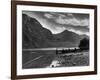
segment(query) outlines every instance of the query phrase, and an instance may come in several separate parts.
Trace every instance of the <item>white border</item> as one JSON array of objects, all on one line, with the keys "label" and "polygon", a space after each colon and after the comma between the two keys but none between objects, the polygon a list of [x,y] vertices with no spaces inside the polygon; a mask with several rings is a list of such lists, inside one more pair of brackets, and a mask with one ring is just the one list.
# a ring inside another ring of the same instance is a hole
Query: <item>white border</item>
[{"label": "white border", "polygon": [[[94,71],[94,10],[92,9],[86,9],[70,8],[65,8],[53,7],[33,6],[17,5],[17,75],[30,75],[34,74],[33,75],[37,74],[41,74],[54,73],[62,73],[77,72],[92,71]],[[90,25],[89,23],[90,27],[90,55],[89,53],[90,57],[90,61],[89,59],[90,63],[90,66],[78,67],[58,68],[53,68],[37,69],[22,69],[22,10],[38,11],[47,11],[51,12],[49,11],[56,12],[54,11],[59,12],[63,12],[78,13],[86,13],[90,14]]]}]

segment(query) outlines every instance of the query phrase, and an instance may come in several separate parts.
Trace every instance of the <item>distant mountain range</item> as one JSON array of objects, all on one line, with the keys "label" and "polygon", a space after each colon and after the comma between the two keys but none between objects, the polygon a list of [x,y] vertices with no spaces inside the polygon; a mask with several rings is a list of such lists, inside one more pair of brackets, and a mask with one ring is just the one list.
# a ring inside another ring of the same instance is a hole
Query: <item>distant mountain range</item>
[{"label": "distant mountain range", "polygon": [[22,14],[22,36],[23,34],[22,39],[23,42],[22,43],[23,48],[42,48],[57,47],[76,47],[78,46],[81,39],[85,38],[89,38],[88,36],[84,35],[79,35],[73,32],[66,30],[61,33],[57,34],[52,34],[51,31],[43,27],[42,26],[39,21],[34,18],[32,18],[25,14]]}]

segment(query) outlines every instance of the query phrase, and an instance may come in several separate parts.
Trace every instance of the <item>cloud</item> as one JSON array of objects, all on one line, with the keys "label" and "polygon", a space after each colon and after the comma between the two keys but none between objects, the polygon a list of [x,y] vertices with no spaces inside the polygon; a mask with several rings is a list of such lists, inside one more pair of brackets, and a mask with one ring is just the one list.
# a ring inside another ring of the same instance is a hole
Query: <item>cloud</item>
[{"label": "cloud", "polygon": [[32,11],[24,11],[24,13],[25,13],[32,17],[37,19],[41,24],[42,25],[44,26],[42,27],[49,29],[53,34],[57,34],[63,32],[65,30],[71,31],[77,34],[82,35],[84,34],[89,35],[89,15],[87,14],[80,14],[76,13],[78,14],[74,13],[62,13],[58,12],[60,13],[56,12],[38,12],[34,11],[36,12]]},{"label": "cloud", "polygon": [[75,18],[67,19],[63,19],[60,17],[54,21],[56,21],[56,23],[61,24],[63,24],[75,26],[89,26],[89,20],[88,19],[80,20],[79,20]]},{"label": "cloud", "polygon": [[70,31],[80,35],[83,35],[84,34],[89,36],[89,32],[79,31],[81,30],[76,30],[72,28],[73,29],[68,29],[68,31]]},{"label": "cloud", "polygon": [[72,13],[68,13],[67,16],[72,17],[74,17]]},{"label": "cloud", "polygon": [[88,18],[80,19],[82,18],[78,19],[77,16],[76,18],[74,14],[70,13],[62,14],[64,13],[60,14],[62,13],[45,13],[44,16],[49,19],[54,20],[56,23],[61,24],[69,25],[76,26],[80,26],[84,27],[85,26],[86,27],[87,26],[88,28],[89,24],[89,19]]},{"label": "cloud", "polygon": [[88,26],[89,28],[89,19],[83,19],[85,20],[80,20],[80,25],[83,26]]},{"label": "cloud", "polygon": [[52,15],[48,13],[44,14],[45,17],[49,19],[53,18],[53,15]]},{"label": "cloud", "polygon": [[70,19],[67,15],[65,18],[62,18],[60,15],[56,20],[55,18],[56,23],[61,24],[63,24],[75,26],[89,26],[89,20],[87,19],[81,19],[81,20],[76,18],[71,15],[69,16],[71,16]]},{"label": "cloud", "polygon": [[54,34],[57,34],[62,32],[67,29],[64,27],[55,27],[55,29],[51,28],[51,32]]},{"label": "cloud", "polygon": [[67,16],[63,14],[58,14],[58,17],[65,18]]}]

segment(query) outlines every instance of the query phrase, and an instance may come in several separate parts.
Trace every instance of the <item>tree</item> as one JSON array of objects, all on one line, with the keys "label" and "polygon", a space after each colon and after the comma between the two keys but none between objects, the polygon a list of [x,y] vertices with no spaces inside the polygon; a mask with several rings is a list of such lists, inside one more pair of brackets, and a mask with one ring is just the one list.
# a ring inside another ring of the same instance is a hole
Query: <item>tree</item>
[{"label": "tree", "polygon": [[79,48],[82,50],[85,49],[89,49],[89,39],[85,38],[81,39],[83,40],[80,40]]}]

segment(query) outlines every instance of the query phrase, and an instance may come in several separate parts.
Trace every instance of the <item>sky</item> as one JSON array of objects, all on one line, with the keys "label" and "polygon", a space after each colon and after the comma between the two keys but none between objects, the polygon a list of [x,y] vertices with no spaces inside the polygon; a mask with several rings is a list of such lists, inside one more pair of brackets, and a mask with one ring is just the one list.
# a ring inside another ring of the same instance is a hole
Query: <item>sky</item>
[{"label": "sky", "polygon": [[67,13],[55,12],[46,12],[32,11],[22,11],[23,14],[27,14],[29,16],[34,18],[38,20],[43,27],[49,29],[52,33],[53,34],[57,34],[63,32],[65,30],[67,30],[75,33],[81,35],[85,35],[89,36],[89,14],[85,14],[81,13],[83,14],[79,13],[69,13],[65,12]]}]

